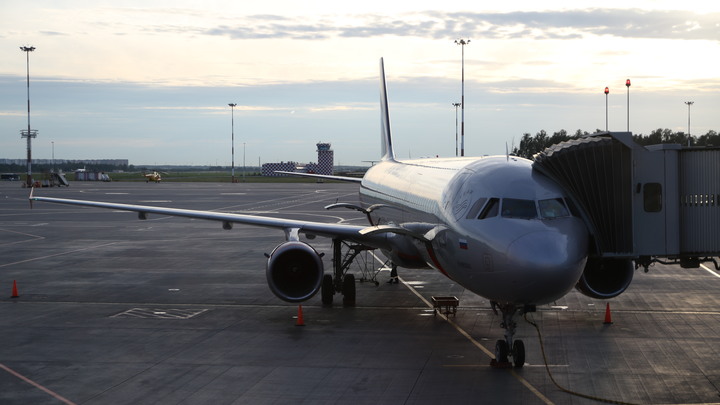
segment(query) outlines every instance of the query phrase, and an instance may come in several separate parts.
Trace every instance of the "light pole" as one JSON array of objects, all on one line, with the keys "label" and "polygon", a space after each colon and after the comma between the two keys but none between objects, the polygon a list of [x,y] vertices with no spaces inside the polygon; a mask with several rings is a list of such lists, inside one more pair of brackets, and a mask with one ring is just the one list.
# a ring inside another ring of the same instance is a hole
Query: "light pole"
[{"label": "light pole", "polygon": [[461,145],[460,156],[464,156],[464,109],[465,105],[464,100],[464,46],[470,43],[470,40],[460,39],[454,40],[455,44],[461,45],[462,53],[462,62],[461,85]]},{"label": "light pole", "polygon": [[243,142],[243,182],[245,182],[246,165],[245,161],[246,153],[246,144],[247,143]]},{"label": "light pole", "polygon": [[609,89],[607,86],[604,91],[604,93],[606,97],[606,132],[608,132],[608,99]]},{"label": "light pole", "polygon": [[21,138],[27,138],[27,186],[31,188],[33,183],[32,178],[31,160],[32,161],[31,143],[31,139],[37,137],[37,130],[31,130],[30,119],[30,96],[29,73],[29,53],[35,50],[37,48],[30,46],[20,46],[21,51],[26,52],[27,66],[27,100],[28,122],[28,126],[27,131],[21,129]]},{"label": "light pole", "polygon": [[630,118],[629,103],[629,92],[631,84],[630,78],[626,80],[627,94],[627,132],[630,132],[629,123]]},{"label": "light pole", "polygon": [[686,101],[685,103],[688,107],[688,147],[692,146],[691,145],[690,123],[690,108],[694,103],[694,101]]},{"label": "light pole", "polygon": [[458,113],[458,107],[462,104],[458,103],[451,103],[453,104],[451,105],[455,107],[455,125],[456,129],[455,134],[455,150],[456,158],[458,155],[458,116],[457,111]]},{"label": "light pole", "polygon": [[234,107],[238,106],[237,105],[236,103],[230,103],[228,104],[231,108],[231,153],[232,157],[231,176],[231,182],[234,183],[236,182],[235,177],[234,154]]}]

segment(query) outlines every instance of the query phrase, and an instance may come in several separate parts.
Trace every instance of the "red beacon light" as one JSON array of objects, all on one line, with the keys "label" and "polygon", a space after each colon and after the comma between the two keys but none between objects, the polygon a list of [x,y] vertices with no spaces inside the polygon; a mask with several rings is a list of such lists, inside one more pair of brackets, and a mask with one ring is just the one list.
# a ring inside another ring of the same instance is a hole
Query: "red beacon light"
[{"label": "red beacon light", "polygon": [[606,95],[609,94],[609,89],[607,86],[604,91],[604,92]]},{"label": "red beacon light", "polygon": [[626,86],[629,87],[631,86],[631,83],[630,79],[627,79],[626,82]]}]

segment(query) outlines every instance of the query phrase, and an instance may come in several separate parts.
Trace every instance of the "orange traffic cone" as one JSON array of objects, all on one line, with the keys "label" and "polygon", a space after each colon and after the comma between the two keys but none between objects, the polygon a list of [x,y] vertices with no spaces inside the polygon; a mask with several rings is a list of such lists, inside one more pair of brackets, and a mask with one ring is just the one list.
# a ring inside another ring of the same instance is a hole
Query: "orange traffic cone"
[{"label": "orange traffic cone", "polygon": [[298,312],[296,326],[305,326],[303,318],[302,305],[299,305],[298,308]]},{"label": "orange traffic cone", "polygon": [[613,324],[611,316],[611,312],[609,303],[607,303],[606,306],[605,317],[604,324]]},{"label": "orange traffic cone", "polygon": [[19,296],[16,282],[14,279],[13,284],[12,293],[11,298],[18,298]]}]

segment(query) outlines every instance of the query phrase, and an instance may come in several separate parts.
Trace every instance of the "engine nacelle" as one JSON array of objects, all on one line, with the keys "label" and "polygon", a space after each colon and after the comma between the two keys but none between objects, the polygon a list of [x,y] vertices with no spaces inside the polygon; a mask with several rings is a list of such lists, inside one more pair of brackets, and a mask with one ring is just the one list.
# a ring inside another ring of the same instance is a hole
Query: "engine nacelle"
[{"label": "engine nacelle", "polygon": [[314,248],[304,242],[292,241],[278,245],[268,257],[266,272],[267,282],[272,292],[281,299],[288,302],[302,302],[314,296],[320,288],[324,272],[321,256]]},{"label": "engine nacelle", "polygon": [[607,299],[615,297],[619,295],[625,291],[632,281],[634,270],[631,259],[595,259],[589,258],[585,267],[583,274],[576,285],[576,289],[587,296],[598,299]]}]

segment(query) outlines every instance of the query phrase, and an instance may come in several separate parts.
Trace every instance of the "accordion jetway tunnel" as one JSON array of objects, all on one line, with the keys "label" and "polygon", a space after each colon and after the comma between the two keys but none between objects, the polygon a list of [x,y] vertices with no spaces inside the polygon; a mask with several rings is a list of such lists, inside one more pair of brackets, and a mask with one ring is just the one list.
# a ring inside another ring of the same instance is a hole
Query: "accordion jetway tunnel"
[{"label": "accordion jetway tunnel", "polygon": [[630,132],[602,132],[552,146],[535,156],[533,168],[554,179],[567,190],[579,214],[585,221],[592,235],[591,258],[601,263],[615,260],[627,263],[632,260],[647,271],[648,266],[655,261],[678,263],[684,268],[699,267],[700,263],[712,261],[717,269],[719,264],[712,257],[720,255],[720,147],[686,147],[676,144],[642,146],[634,142]]}]

